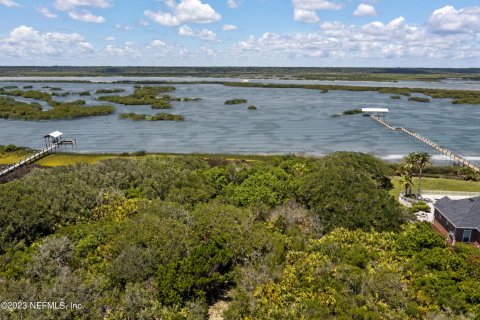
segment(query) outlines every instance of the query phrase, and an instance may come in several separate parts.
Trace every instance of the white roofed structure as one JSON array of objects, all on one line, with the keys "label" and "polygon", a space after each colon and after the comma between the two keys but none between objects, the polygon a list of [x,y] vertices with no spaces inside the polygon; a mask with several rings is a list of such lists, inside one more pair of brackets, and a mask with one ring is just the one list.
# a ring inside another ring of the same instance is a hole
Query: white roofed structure
[{"label": "white roofed structure", "polygon": [[388,113],[389,111],[389,109],[387,108],[362,108],[361,110],[362,112],[371,113]]},{"label": "white roofed structure", "polygon": [[53,138],[57,138],[63,135],[63,133],[59,131],[55,131],[43,137],[45,138],[49,137]]}]

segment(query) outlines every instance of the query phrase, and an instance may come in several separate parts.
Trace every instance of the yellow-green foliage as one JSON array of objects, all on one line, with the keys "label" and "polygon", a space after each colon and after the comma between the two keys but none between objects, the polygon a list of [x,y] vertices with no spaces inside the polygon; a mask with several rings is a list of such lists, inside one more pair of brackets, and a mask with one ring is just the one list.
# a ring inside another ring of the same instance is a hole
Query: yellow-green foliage
[{"label": "yellow-green foliage", "polygon": [[[478,252],[473,248],[461,246],[456,250],[445,246],[443,239],[433,231],[429,224],[407,224],[400,233],[380,233],[373,231],[366,232],[337,229],[318,240],[312,240],[305,251],[288,253],[281,277],[257,286],[247,305],[243,309],[243,319],[384,319],[415,319],[442,315],[457,319],[462,314],[468,318],[480,313],[480,286],[468,287],[476,279],[480,279]],[[233,319],[234,312],[227,319]]]},{"label": "yellow-green foliage", "polygon": [[100,195],[98,200],[101,204],[92,210],[92,214],[90,218],[95,221],[105,220],[109,220],[120,221],[130,217],[137,213],[142,200],[138,198],[132,199],[128,199],[119,194],[106,192]]}]

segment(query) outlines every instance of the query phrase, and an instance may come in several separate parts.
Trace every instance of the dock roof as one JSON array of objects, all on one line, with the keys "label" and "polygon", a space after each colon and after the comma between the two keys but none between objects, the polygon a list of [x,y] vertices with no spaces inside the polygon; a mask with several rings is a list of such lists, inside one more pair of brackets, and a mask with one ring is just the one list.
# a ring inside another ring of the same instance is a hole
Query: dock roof
[{"label": "dock roof", "polygon": [[389,109],[387,108],[362,108],[361,111],[364,112],[371,112],[388,113],[389,111]]},{"label": "dock roof", "polygon": [[44,138],[48,137],[57,138],[61,136],[62,134],[63,136],[63,133],[59,131],[55,131],[51,133],[43,137],[46,137]]}]

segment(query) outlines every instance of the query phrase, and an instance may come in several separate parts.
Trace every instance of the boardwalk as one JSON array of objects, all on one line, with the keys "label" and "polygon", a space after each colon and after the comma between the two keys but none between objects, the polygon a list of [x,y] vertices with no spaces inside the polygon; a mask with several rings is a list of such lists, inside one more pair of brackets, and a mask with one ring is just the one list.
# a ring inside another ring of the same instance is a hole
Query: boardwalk
[{"label": "boardwalk", "polygon": [[[22,167],[22,166],[30,164],[46,156],[51,153],[56,151],[57,149],[63,145],[73,145],[77,144],[75,139],[71,140],[61,140],[57,138],[52,142],[48,142],[45,148],[29,156],[24,158],[17,162],[6,167],[7,168],[0,169],[0,177],[4,176]],[[58,135],[59,138],[62,135]]]},{"label": "boardwalk", "polygon": [[400,131],[405,133],[409,135],[419,141],[425,144],[438,151],[438,152],[447,156],[454,161],[465,167],[467,167],[477,172],[480,172],[480,168],[471,162],[467,160],[460,155],[456,154],[444,147],[439,145],[431,140],[407,128],[403,127],[399,127],[393,126],[377,116],[369,116],[374,120],[390,130],[395,131]]}]

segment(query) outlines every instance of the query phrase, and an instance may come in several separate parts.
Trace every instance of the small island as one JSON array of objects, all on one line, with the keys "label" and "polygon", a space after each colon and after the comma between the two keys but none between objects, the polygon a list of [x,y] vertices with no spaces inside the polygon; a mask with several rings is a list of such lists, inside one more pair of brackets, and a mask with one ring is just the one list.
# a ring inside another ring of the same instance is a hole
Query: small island
[{"label": "small island", "polygon": [[163,96],[158,96],[159,94],[176,90],[176,88],[172,86],[159,86],[155,87],[151,86],[146,87],[140,86],[136,86],[133,94],[125,96],[120,96],[116,95],[110,96],[101,96],[96,99],[102,101],[107,101],[125,105],[151,105],[153,109],[171,109],[171,105],[169,102],[170,98],[171,97],[167,95]]},{"label": "small island", "polygon": [[415,97],[411,97],[407,100],[412,101],[420,102],[425,103],[432,101],[428,98],[424,98],[420,97],[413,96]]},{"label": "small island", "polygon": [[227,105],[243,104],[248,102],[248,100],[246,99],[230,99],[232,100],[227,100],[223,103]]},{"label": "small island", "polygon": [[257,110],[258,109],[255,105],[251,105],[246,108],[249,110]]},{"label": "small island", "polygon": [[159,113],[158,113],[154,115],[140,114],[134,113],[123,113],[119,115],[120,120],[121,119],[130,119],[136,121],[183,121],[185,120],[184,116],[175,114]]},{"label": "small island", "polygon": [[125,90],[121,88],[116,88],[114,89],[100,89],[96,90],[95,94],[102,94],[117,93],[124,92]]}]

